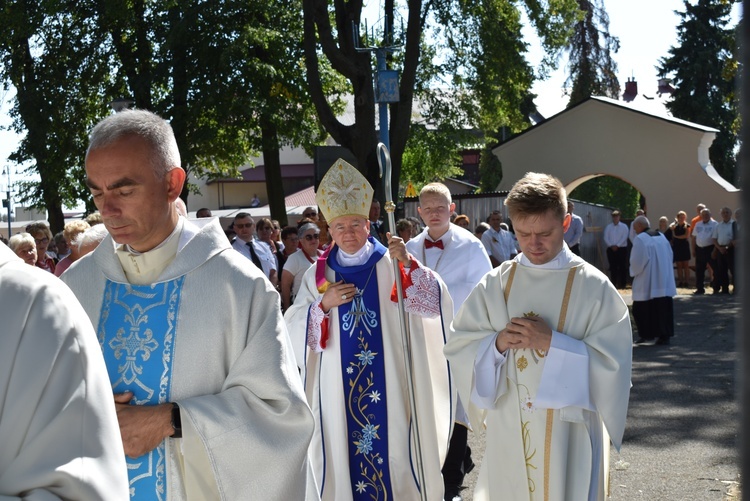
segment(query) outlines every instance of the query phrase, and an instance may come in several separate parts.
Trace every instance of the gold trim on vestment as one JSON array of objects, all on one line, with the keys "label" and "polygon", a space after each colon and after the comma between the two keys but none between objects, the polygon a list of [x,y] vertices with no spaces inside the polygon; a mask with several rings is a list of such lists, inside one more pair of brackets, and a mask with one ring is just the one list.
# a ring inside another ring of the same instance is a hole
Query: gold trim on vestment
[{"label": "gold trim on vestment", "polygon": [[504,294],[504,299],[507,306],[507,303],[514,276],[516,269],[517,264],[515,261],[511,266],[510,272],[507,283],[506,284]]},{"label": "gold trim on vestment", "polygon": [[[554,419],[554,409],[547,409],[545,437],[544,470],[544,500],[549,501],[549,496],[550,469],[551,455],[552,431]],[[562,333],[564,328],[568,308],[574,280],[576,273],[578,267],[572,267],[569,271],[557,326],[556,331]],[[511,266],[510,273],[504,291],[504,298],[507,306],[509,296],[517,264],[515,261]]]},{"label": "gold trim on vestment", "polygon": [[[544,475],[544,500],[548,501],[549,497],[549,470],[551,455],[552,427],[553,427],[553,410],[548,408],[547,413],[545,440]],[[577,268],[572,266],[569,272],[557,327],[556,331],[562,333],[564,326],[574,279]]]}]

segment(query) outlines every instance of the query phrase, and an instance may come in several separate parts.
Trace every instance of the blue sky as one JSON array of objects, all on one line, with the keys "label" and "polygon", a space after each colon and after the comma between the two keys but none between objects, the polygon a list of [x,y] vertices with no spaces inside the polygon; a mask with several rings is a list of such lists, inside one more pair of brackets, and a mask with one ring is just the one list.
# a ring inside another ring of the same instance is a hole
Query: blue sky
[{"label": "blue sky", "polygon": [[[680,20],[675,10],[684,11],[684,4],[682,0],[603,0],[610,20],[610,33],[620,39],[620,49],[614,58],[618,65],[618,75],[623,91],[625,81],[632,76],[638,83],[639,93],[655,94],[657,83],[657,66],[660,58],[667,56],[669,48],[677,44],[676,27]],[[561,68],[545,81],[536,83],[533,90],[538,96],[536,103],[543,115],[548,117],[564,109],[568,100],[563,94],[563,85],[565,80],[564,63]],[[541,52],[537,44],[532,49],[528,59],[536,64],[541,58]],[[740,19],[740,4],[735,4],[732,17],[734,24]]]}]

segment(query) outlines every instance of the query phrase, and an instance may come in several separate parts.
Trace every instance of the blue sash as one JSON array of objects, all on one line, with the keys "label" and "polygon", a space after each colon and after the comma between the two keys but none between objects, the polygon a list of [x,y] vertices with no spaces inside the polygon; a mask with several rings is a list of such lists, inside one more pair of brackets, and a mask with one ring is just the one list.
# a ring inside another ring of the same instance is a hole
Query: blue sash
[{"label": "blue sash", "polygon": [[357,286],[357,295],[352,302],[338,307],[339,333],[343,387],[346,402],[347,436],[349,456],[349,470],[353,500],[384,500],[393,498],[389,468],[386,382],[383,354],[383,334],[381,328],[376,264],[384,255],[387,249],[370,237],[370,241],[375,244],[375,251],[368,261],[361,266],[343,267],[336,262],[338,247],[334,247],[328,259],[328,264],[336,273],[336,281],[343,280]]},{"label": "blue sash", "polygon": [[[134,395],[131,404],[136,405],[153,405],[169,402],[170,398],[174,337],[184,276],[168,282],[151,285],[141,285],[120,284],[107,280],[97,331],[114,394],[131,391]],[[130,497],[134,500],[160,500],[167,499],[165,476],[165,440],[157,448],[135,459],[126,456],[130,487]]]}]

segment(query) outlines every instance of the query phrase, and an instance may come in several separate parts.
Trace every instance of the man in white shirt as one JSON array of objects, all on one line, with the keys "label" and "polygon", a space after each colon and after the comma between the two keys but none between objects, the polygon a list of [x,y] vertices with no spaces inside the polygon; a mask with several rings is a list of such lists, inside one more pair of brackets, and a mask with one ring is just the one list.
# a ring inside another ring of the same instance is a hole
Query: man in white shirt
[{"label": "man in white shirt", "polygon": [[714,246],[716,258],[716,289],[715,293],[729,294],[729,274],[731,273],[733,281],[735,276],[734,266],[735,252],[735,243],[738,239],[737,223],[732,220],[732,210],[728,207],[723,207],[721,210],[722,221],[718,222],[712,233],[712,241]]},{"label": "man in white shirt", "polygon": [[605,498],[610,438],[618,450],[623,436],[629,396],[632,359],[632,335],[627,305],[602,272],[569,251],[562,237],[570,219],[566,214],[566,194],[559,180],[545,174],[529,173],[515,184],[505,201],[523,253],[487,274],[465,301],[453,322],[451,336],[445,348],[463,402],[471,402],[469,413],[473,426],[486,426],[486,450],[473,500],[561,499],[594,501]]},{"label": "man in white shirt", "polygon": [[673,298],[676,293],[673,265],[673,252],[670,244],[664,235],[657,230],[649,230],[650,223],[646,217],[641,215],[633,221],[632,226],[636,232],[630,259],[630,273],[633,278],[632,288],[633,314],[639,334],[636,344],[642,344],[655,338],[658,345],[666,345],[674,334],[673,305]]},{"label": "man in white shirt", "polygon": [[245,212],[240,212],[235,217],[233,224],[233,228],[237,237],[232,243],[232,247],[254,263],[266,276],[275,287],[278,284],[277,261],[270,248],[254,238],[255,223],[250,214]]},{"label": "man in white shirt", "polygon": [[[701,295],[705,293],[704,281],[706,268],[710,265],[713,270],[716,265],[711,255],[714,248],[713,233],[718,224],[711,216],[710,208],[703,208],[700,214],[701,220],[694,225],[691,235],[694,245],[695,257],[696,290],[693,294],[697,295]],[[714,281],[712,284],[716,292],[718,290]]]},{"label": "man in white shirt", "polygon": [[[482,244],[475,236],[450,222],[450,215],[456,209],[447,186],[440,183],[429,183],[420,191],[418,212],[426,226],[426,230],[407,242],[406,247],[408,251],[427,267],[437,272],[446,284],[453,300],[454,313],[458,311],[466,298],[483,276],[492,269],[489,258]],[[468,418],[463,406],[459,400],[448,455],[442,469],[445,492],[444,500],[461,500],[460,493],[464,477],[473,467],[470,450],[467,444]]]},{"label": "man in white shirt", "polygon": [[627,263],[628,255],[627,250],[629,227],[620,221],[620,211],[615,209],[612,213],[612,222],[606,226],[603,234],[603,238],[606,246],[610,272],[610,279],[617,289],[624,289],[626,285],[628,272]]},{"label": "man in white shirt", "polygon": [[502,218],[502,213],[498,210],[494,210],[489,216],[488,221],[490,228],[483,233],[481,240],[488,254],[493,267],[497,267],[503,262],[511,258],[516,255],[515,245],[512,236],[510,232],[501,228]]}]

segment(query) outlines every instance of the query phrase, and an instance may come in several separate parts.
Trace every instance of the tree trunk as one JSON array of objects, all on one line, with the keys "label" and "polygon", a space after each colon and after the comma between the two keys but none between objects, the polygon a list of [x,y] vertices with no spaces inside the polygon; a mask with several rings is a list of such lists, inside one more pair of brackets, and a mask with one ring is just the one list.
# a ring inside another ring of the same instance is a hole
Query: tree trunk
[{"label": "tree trunk", "polygon": [[264,162],[264,168],[271,218],[279,221],[281,227],[288,226],[288,221],[285,203],[285,196],[282,182],[278,134],[276,126],[273,122],[265,117],[261,117],[261,128],[262,150]]},{"label": "tree trunk", "polygon": [[[176,7],[172,7],[168,12],[171,29],[170,45],[169,50],[172,57],[172,118],[171,123],[181,157],[183,169],[189,174],[194,158],[189,140],[188,121],[190,114],[188,107],[188,95],[190,84],[188,76],[188,59],[185,41],[187,36],[183,29],[187,23],[182,20],[182,11]],[[181,190],[180,197],[187,204],[189,192],[187,179]]]}]

